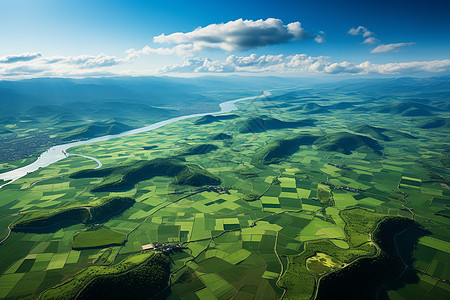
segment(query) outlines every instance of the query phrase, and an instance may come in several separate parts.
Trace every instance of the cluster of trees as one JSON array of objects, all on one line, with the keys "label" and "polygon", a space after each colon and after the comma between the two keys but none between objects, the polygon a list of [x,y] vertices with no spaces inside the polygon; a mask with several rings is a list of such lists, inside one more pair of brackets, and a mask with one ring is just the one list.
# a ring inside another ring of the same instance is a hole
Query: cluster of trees
[{"label": "cluster of trees", "polygon": [[321,187],[319,186],[317,190],[317,195],[320,202],[323,206],[331,206],[333,203],[331,192],[328,188],[329,187]]},{"label": "cluster of trees", "polygon": [[112,266],[92,266],[77,274],[72,278],[57,286],[44,292],[39,299],[128,299],[147,299],[161,292],[167,285],[170,272],[170,262],[169,258],[159,253],[146,253],[127,257],[124,261]]},{"label": "cluster of trees", "polygon": [[[154,254],[156,255],[139,266],[124,273],[107,276],[98,276],[82,289],[77,298],[80,299],[148,299],[162,291],[167,285],[170,269],[170,261],[166,256],[159,254]],[[117,273],[127,270],[127,266],[123,266],[122,268],[118,268]]]},{"label": "cluster of trees", "polygon": [[115,197],[105,197],[89,202],[82,202],[78,201],[66,204],[53,209],[45,209],[28,212],[20,219],[12,225],[12,229],[16,231],[28,230],[51,227],[57,225],[63,227],[65,225],[80,223],[84,223],[84,224],[104,221],[118,214],[132,206],[135,202],[134,198],[114,196]]},{"label": "cluster of trees", "polygon": [[187,164],[184,158],[178,157],[173,157],[169,158],[158,158],[150,160],[142,160],[113,167],[101,169],[87,170],[83,170],[72,174],[70,178],[84,178],[103,177],[104,180],[91,188],[91,192],[101,192],[122,191],[130,189],[137,183],[141,181],[150,179],[156,176],[163,176],[174,177],[172,182],[176,184],[186,184],[194,186],[211,185],[217,185],[221,183],[220,179],[209,172],[205,169],[197,165]]},{"label": "cluster of trees", "polygon": [[134,199],[130,197],[125,197],[113,196],[111,197],[104,197],[97,200],[91,202],[92,207],[91,210],[91,218],[88,223],[92,223],[99,222],[103,221],[122,212],[130,207],[135,203]]},{"label": "cluster of trees", "polygon": [[305,249],[302,253],[288,257],[288,266],[286,271],[279,282],[279,286],[287,289],[286,299],[310,299],[314,292],[316,284],[315,278],[313,276],[306,267],[306,260],[310,257],[314,256],[315,252],[312,248],[305,244],[304,245]]},{"label": "cluster of trees", "polygon": [[[412,264],[412,255],[414,247],[420,236],[426,234],[415,221],[406,218],[398,217],[390,217],[382,220],[373,234],[373,240],[377,243],[381,250],[379,254],[373,257],[365,257],[357,260],[345,268],[330,274],[321,279],[316,299],[373,299],[382,298],[379,293],[386,295],[386,291],[380,288],[381,286],[393,288],[399,288],[407,283],[417,282],[419,277],[413,272],[408,272],[408,265]],[[408,233],[402,241],[403,242],[396,245],[396,238],[400,233],[404,233],[407,229]]]}]

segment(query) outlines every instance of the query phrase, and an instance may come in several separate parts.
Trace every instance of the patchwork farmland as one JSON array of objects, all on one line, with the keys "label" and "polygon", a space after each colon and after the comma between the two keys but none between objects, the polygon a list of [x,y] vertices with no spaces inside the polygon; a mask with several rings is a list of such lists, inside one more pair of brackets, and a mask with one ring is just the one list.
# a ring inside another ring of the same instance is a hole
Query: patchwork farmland
[{"label": "patchwork farmland", "polygon": [[[154,290],[146,292],[146,296],[175,299],[326,299],[347,271],[362,272],[370,269],[378,280],[365,291],[370,298],[383,285],[383,292],[392,299],[428,298],[441,299],[450,293],[450,245],[448,203],[450,196],[448,180],[448,130],[428,130],[417,127],[416,121],[406,117],[393,118],[371,110],[379,105],[362,92],[355,97],[334,91],[330,106],[349,102],[346,113],[336,110],[314,115],[315,122],[301,123],[311,115],[292,108],[317,99],[329,99],[331,91],[305,90],[309,98],[289,98],[289,93],[266,98],[239,102],[239,109],[228,117],[199,122],[198,118],[176,122],[155,130],[70,149],[70,153],[95,157],[103,163],[102,168],[92,172],[97,163],[74,155],[28,175],[0,189],[1,232],[6,237],[10,226],[13,231],[0,247],[0,298],[14,299],[27,297],[49,299],[85,297],[96,286],[108,286],[100,278],[108,277],[121,283],[126,273],[139,283],[138,271],[147,276],[156,270],[162,275],[152,282]],[[66,210],[70,207],[91,207],[93,202],[116,197],[135,201],[90,222],[54,222],[45,227],[16,230],[14,226],[34,215]],[[371,124],[407,132],[416,138],[401,137],[390,140],[377,139],[368,134],[352,131],[355,123]],[[142,160],[153,168],[141,174]],[[164,158],[164,171],[154,160]],[[280,150],[280,140],[290,140]],[[77,295],[74,289],[81,287],[83,292]],[[305,140],[299,136],[315,136]],[[359,114],[352,113],[358,107]]]}]

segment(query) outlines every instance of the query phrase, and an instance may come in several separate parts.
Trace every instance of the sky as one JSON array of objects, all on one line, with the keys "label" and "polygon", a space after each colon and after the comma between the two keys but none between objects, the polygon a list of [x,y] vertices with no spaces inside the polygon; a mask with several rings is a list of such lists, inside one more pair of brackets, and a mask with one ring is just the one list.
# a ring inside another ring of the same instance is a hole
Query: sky
[{"label": "sky", "polygon": [[14,79],[40,77],[78,77],[132,75],[161,75],[178,76],[242,74],[246,75],[372,77],[397,76],[425,76],[446,75],[450,73],[450,0],[409,1],[399,0],[358,0],[234,1],[183,1],[51,0],[0,0],[0,79]]}]

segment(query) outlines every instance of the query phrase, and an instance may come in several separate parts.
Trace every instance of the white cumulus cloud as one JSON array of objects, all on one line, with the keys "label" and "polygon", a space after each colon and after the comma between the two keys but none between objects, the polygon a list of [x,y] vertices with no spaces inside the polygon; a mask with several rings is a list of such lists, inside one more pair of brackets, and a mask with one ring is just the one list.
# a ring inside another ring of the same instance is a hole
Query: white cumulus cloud
[{"label": "white cumulus cloud", "polygon": [[33,53],[27,53],[16,55],[12,55],[1,57],[0,58],[0,63],[14,63],[24,61],[28,61],[33,60],[42,56],[42,54],[37,52]]},{"label": "white cumulus cloud", "polygon": [[320,31],[319,34],[316,35],[314,39],[317,43],[324,43],[326,42],[325,33],[322,31]]},{"label": "white cumulus cloud", "polygon": [[357,28],[352,28],[347,32],[351,35],[357,36],[360,35],[366,38],[373,35],[373,32],[369,31],[366,27],[362,26],[358,26]]},{"label": "white cumulus cloud", "polygon": [[218,48],[226,51],[247,50],[277,44],[285,43],[291,41],[302,41],[314,37],[309,33],[303,29],[300,22],[295,22],[284,25],[281,19],[269,18],[265,20],[246,20],[240,19],[219,24],[211,24],[205,27],[199,27],[193,31],[185,33],[179,32],[167,35],[163,34],[156,36],[153,40],[157,43],[180,44],[191,44],[193,49],[198,50],[209,48]]},{"label": "white cumulus cloud", "polygon": [[303,54],[290,55],[286,56],[282,54],[278,55],[260,55],[253,54],[248,56],[242,56],[230,55],[224,60],[211,60],[207,58],[198,58],[186,59],[184,63],[165,66],[165,67],[158,70],[158,73],[229,73],[236,72],[259,73],[267,72],[284,73],[301,73],[324,74],[347,74],[364,75],[371,74],[400,75],[424,72],[429,72],[433,73],[450,71],[450,60],[420,61],[399,63],[377,64],[373,64],[368,61],[358,64],[345,61],[341,62],[332,62],[329,57],[324,56],[314,57]]},{"label": "white cumulus cloud", "polygon": [[379,40],[374,37],[370,37],[366,38],[363,42],[363,44],[374,44],[379,42]]},{"label": "white cumulus cloud", "polygon": [[[326,56],[311,56],[304,54],[286,55],[282,54],[276,55],[262,55],[253,54],[246,56],[230,55],[222,60],[216,60],[196,57],[186,58],[182,64],[171,64],[157,70],[148,70],[148,73],[139,73],[145,75],[153,73],[259,73],[277,74],[290,73],[315,74],[343,74],[362,75],[373,74],[396,75],[409,75],[417,73],[432,73],[445,72],[450,73],[450,59],[429,61],[417,61],[397,63],[375,64],[368,61],[357,64],[346,61],[337,62]],[[47,77],[71,77],[104,76],[127,74],[137,74],[132,70],[115,70],[110,67],[129,63],[134,60],[137,50],[127,52],[124,58],[100,54],[96,56],[90,55],[68,56],[46,56],[40,55],[34,59],[10,61],[6,63],[0,63],[0,78],[9,78],[13,77],[20,78]],[[142,51],[152,52],[156,49],[148,48]],[[7,57],[27,57],[21,54]]]},{"label": "white cumulus cloud", "polygon": [[105,68],[118,65],[128,60],[102,54],[95,56],[90,55],[68,56],[44,56],[40,53],[28,54],[24,54],[12,55],[1,58],[0,63],[0,77],[19,76],[25,77],[48,76],[86,76],[94,74],[107,74],[104,70]]},{"label": "white cumulus cloud", "polygon": [[139,50],[134,49],[130,49],[126,50],[127,55],[127,59],[131,60],[136,58],[143,54],[151,54],[166,55],[187,56],[191,56],[194,54],[195,50],[192,44],[182,44],[172,47],[165,47],[155,48],[148,46],[146,46]]}]

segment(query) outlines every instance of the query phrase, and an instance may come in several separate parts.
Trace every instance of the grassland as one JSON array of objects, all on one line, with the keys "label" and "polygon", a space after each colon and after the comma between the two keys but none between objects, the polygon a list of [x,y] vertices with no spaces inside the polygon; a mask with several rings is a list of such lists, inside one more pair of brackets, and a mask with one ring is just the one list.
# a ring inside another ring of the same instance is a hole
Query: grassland
[{"label": "grassland", "polygon": [[79,250],[89,248],[95,248],[112,246],[121,245],[126,241],[126,235],[122,233],[109,229],[103,227],[95,230],[89,230],[80,232],[74,235],[72,243],[72,248]]}]

